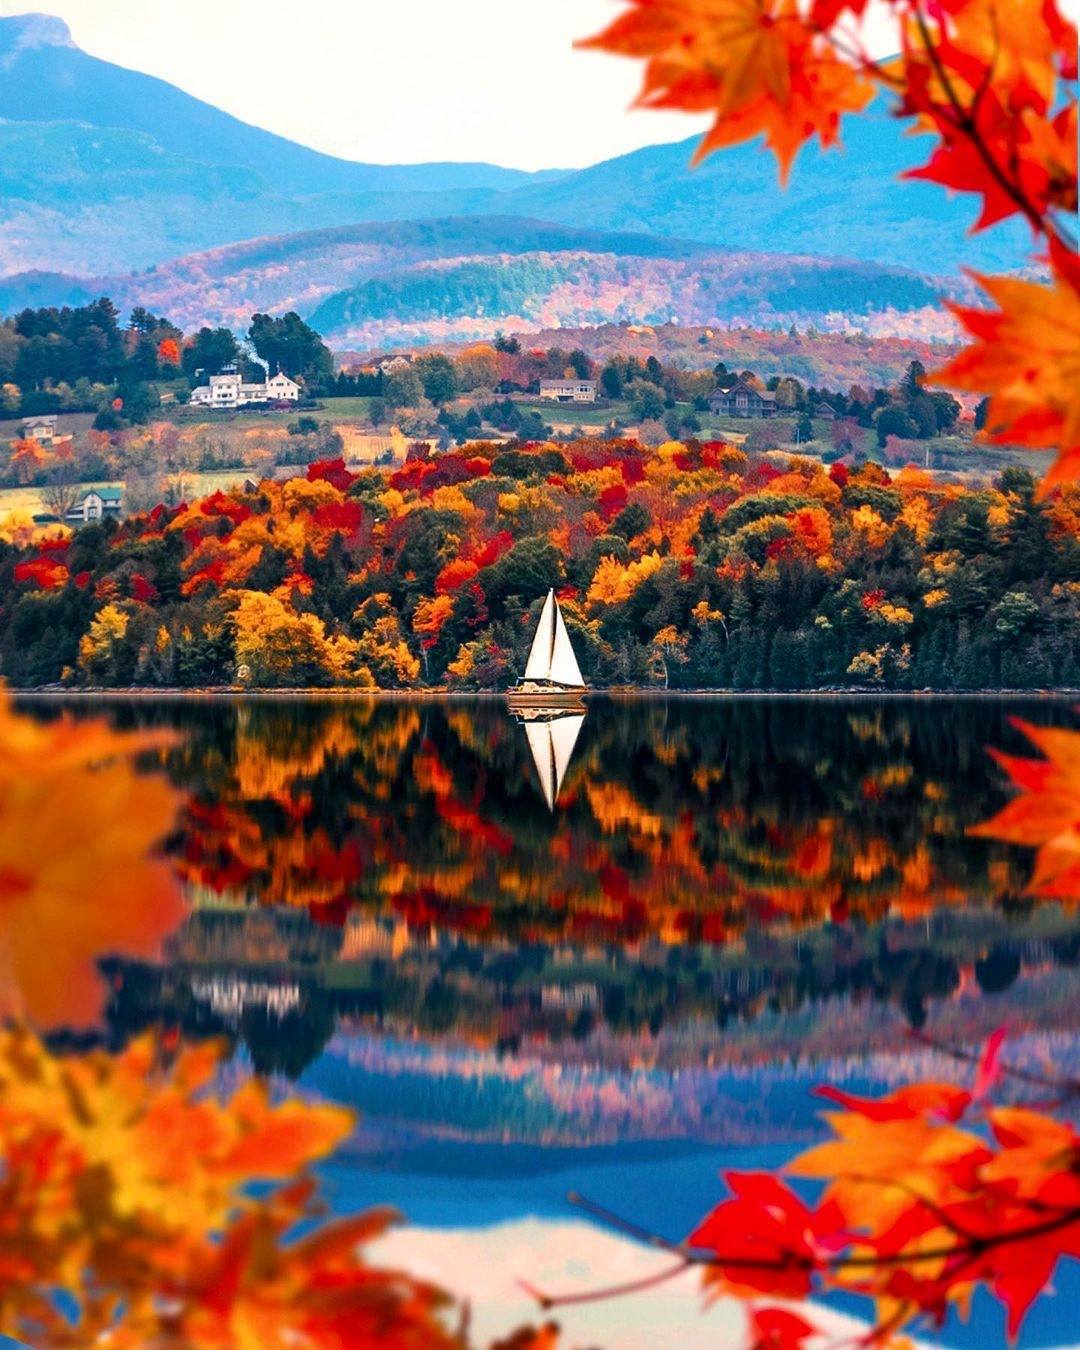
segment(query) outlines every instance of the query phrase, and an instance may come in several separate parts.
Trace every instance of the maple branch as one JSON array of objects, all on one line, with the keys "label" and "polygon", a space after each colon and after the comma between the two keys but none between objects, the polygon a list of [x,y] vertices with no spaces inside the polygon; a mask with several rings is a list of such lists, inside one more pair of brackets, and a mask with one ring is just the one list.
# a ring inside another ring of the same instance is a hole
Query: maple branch
[{"label": "maple branch", "polygon": [[1048,214],[1044,215],[1029,199],[1020,184],[1008,175],[996,159],[979,131],[974,113],[977,109],[978,97],[970,108],[965,106],[956,89],[935,44],[920,3],[916,2],[911,9],[928,59],[944,91],[955,116],[954,126],[970,141],[995,182],[1014,202],[1036,232],[1041,233],[1075,251],[1076,245]]},{"label": "maple branch", "polygon": [[[912,10],[925,51],[949,101],[948,108],[941,107],[936,111],[958,132],[970,141],[995,182],[1014,202],[1036,232],[1044,234],[1076,253],[1077,245],[1071,234],[1049,210],[1044,214],[1032,203],[1015,177],[1009,175],[996,159],[978,129],[976,117],[980,104],[990,88],[1000,46],[995,18],[995,48],[970,107],[964,105],[938,52],[921,6],[915,3]],[[826,41],[835,52],[881,86],[899,95],[907,90],[906,81],[890,72],[878,61],[869,56],[857,39],[817,24],[810,24],[811,30]]]},{"label": "maple branch", "polygon": [[[572,1192],[567,1200],[588,1211],[609,1226],[643,1244],[678,1254],[679,1262],[657,1274],[623,1284],[566,1295],[549,1295],[522,1281],[522,1286],[546,1311],[568,1303],[593,1302],[637,1292],[670,1280],[690,1267],[783,1272],[799,1269],[825,1274],[848,1271],[905,1268],[923,1263],[958,1260],[960,1270],[987,1252],[1001,1246],[1045,1236],[1080,1222],[1080,1205],[1063,1209],[1052,1217],[1025,1227],[1002,1230],[985,1236],[965,1235],[962,1241],[916,1251],[866,1254],[851,1253],[815,1260],[799,1254],[777,1257],[726,1257],[677,1244]],[[851,1237],[851,1246],[859,1246],[859,1237]],[[950,1221],[953,1231],[962,1232]]]},{"label": "maple branch", "polygon": [[[1080,1079],[1072,1077],[1051,1077],[1020,1068],[999,1060],[999,1069],[1002,1074],[1033,1085],[1052,1089],[1062,1092],[1067,1100],[1080,1094]],[[979,1064],[981,1055],[938,1041],[927,1032],[910,1028],[907,1033],[909,1037],[948,1057],[971,1064]]]},{"label": "maple branch", "polygon": [[688,1257],[652,1275],[615,1285],[607,1286],[572,1294],[547,1295],[525,1281],[518,1281],[519,1286],[546,1312],[556,1307],[602,1301],[644,1291],[669,1281],[692,1267],[696,1263]]},{"label": "maple branch", "polygon": [[857,39],[824,27],[819,24],[810,24],[811,30],[824,39],[832,48],[836,54],[844,57],[851,62],[854,66],[877,82],[897,92],[901,92],[905,86],[902,79],[886,70],[884,66],[869,55]]},{"label": "maple branch", "polygon": [[689,1258],[690,1250],[685,1243],[675,1243],[631,1221],[573,1191],[567,1194],[568,1203],[588,1212],[607,1226],[643,1244]]},{"label": "maple branch", "polygon": [[917,1305],[902,1303],[889,1317],[876,1323],[867,1335],[858,1339],[855,1344],[860,1347],[876,1344],[886,1345],[891,1334],[905,1325],[918,1311]]}]

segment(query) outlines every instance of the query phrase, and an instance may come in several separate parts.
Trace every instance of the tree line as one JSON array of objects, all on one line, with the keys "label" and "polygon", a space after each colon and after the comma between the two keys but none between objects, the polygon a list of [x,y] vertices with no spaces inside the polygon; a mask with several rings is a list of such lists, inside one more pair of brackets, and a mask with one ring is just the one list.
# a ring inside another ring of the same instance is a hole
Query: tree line
[{"label": "tree line", "polygon": [[105,430],[144,422],[160,406],[159,383],[170,383],[174,396],[183,402],[192,385],[235,364],[250,378],[263,379],[263,362],[300,380],[314,392],[333,383],[333,357],[317,333],[293,312],[277,317],[259,313],[253,315],[243,342],[229,327],[202,327],[187,335],[167,318],[137,305],[122,326],[119,311],[108,297],[79,306],[26,308],[0,322],[0,408],[9,415],[91,411],[98,414],[97,426]]},{"label": "tree line", "polygon": [[351,474],[340,460],[312,463],[301,478],[270,480],[126,520],[89,526],[70,536],[39,528],[0,545],[0,672],[13,685],[229,684],[505,688],[522,669],[541,601],[554,585],[590,684],[684,688],[793,689],[852,685],[888,688],[1075,687],[1080,678],[1080,490],[1066,485],[1041,498],[1028,471],[1010,466],[991,486],[967,488],[910,467],[893,474],[870,461],[856,467],[776,454],[754,456],[722,442],[672,441],[654,448],[636,442],[585,439],[568,444],[478,444],[441,453],[418,444],[403,465]]}]

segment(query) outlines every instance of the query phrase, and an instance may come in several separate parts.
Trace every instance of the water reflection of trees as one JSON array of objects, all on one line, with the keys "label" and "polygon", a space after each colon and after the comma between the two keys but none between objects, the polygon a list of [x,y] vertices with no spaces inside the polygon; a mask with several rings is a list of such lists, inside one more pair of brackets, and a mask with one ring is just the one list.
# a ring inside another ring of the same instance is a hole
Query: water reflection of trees
[{"label": "water reflection of trees", "polygon": [[[159,967],[112,967],[116,1032],[169,1015],[193,1031],[227,1030],[249,1043],[259,1065],[297,1071],[344,1014],[390,1021],[432,1036],[452,1031],[511,1049],[525,1038],[585,1040],[600,1026],[618,1036],[694,1021],[717,1026],[834,997],[887,1000],[920,1026],[930,1005],[970,980],[986,990],[1005,988],[1025,966],[1076,959],[1078,929],[1072,913],[1023,900],[1027,861],[1021,854],[966,837],[965,828],[995,811],[1002,794],[983,747],[1011,743],[1007,706],[991,703],[711,700],[599,704],[588,717],[555,814],[550,814],[535,782],[523,735],[497,703],[282,702],[124,707],[123,720],[166,720],[186,733],[168,757],[168,770],[190,799],[172,851],[197,907]],[[296,1008],[271,1011],[252,996],[237,1016],[224,1016],[191,993],[194,976],[209,971],[222,981],[293,982],[301,993]]]},{"label": "water reflection of trees", "polygon": [[192,734],[170,760],[172,773],[193,797],[177,858],[192,884],[221,896],[301,907],[382,902],[415,919],[502,933],[628,937],[649,932],[711,940],[779,920],[812,923],[847,914],[921,913],[953,900],[1004,899],[1023,891],[1025,859],[965,838],[963,829],[993,811],[1001,797],[983,747],[1011,739],[998,705],[711,701],[601,706],[588,718],[555,817],[549,815],[534,782],[522,734],[495,704],[271,704],[177,708],[177,718]]},{"label": "water reflection of trees", "polygon": [[[708,946],[668,946],[652,940],[633,949],[487,943],[450,933],[407,934],[394,920],[348,922],[341,929],[321,925],[306,914],[197,911],[175,936],[161,965],[114,958],[102,963],[112,992],[107,1014],[113,1036],[122,1041],[135,1031],[165,1021],[192,1035],[226,1035],[247,1045],[257,1068],[296,1074],[319,1053],[341,1018],[400,1034],[453,1038],[512,1052],[522,1046],[583,1044],[606,1032],[592,1052],[620,1063],[619,1039],[633,1040],[625,1057],[641,1061],[642,1042],[663,1032],[690,1031],[684,1052],[692,1059],[734,1025],[750,1026],[765,1011],[785,1015],[839,998],[856,1007],[883,1000],[899,1009],[911,1026],[922,1027],[930,1005],[966,985],[999,995],[1023,973],[1036,974],[1052,964],[1072,968],[1080,957],[1080,936],[1070,916],[1051,905],[1022,917],[985,910],[938,915],[927,924],[888,923],[761,939],[737,951]],[[652,1051],[659,1061],[680,1055],[673,1041]]]}]

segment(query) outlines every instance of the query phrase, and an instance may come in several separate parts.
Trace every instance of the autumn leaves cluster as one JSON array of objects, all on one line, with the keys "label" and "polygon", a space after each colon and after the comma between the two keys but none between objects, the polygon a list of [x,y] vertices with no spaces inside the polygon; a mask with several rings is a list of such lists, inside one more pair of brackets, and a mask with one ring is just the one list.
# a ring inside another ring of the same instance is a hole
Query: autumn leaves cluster
[{"label": "autumn leaves cluster", "polygon": [[610,26],[586,45],[645,61],[640,103],[649,107],[713,113],[715,122],[700,144],[698,156],[762,134],[786,177],[801,146],[814,137],[826,148],[839,141],[844,117],[856,114],[884,90],[898,116],[932,138],[926,163],[912,174],[977,200],[976,229],[1016,216],[1026,221],[1050,275],[1045,281],[980,277],[990,308],[956,307],[954,313],[972,341],[937,377],[943,385],[990,396],[987,425],[993,439],[1058,452],[1048,484],[1080,474],[1080,276],[1075,237],[1077,201],[1077,32],[1053,0],[888,0],[886,9],[895,26],[895,58],[875,61],[865,47],[861,24],[867,0],[632,0]]},{"label": "autumn leaves cluster", "polygon": [[[230,1087],[218,1042],[184,1046],[174,1032],[144,1037],[117,1051],[57,1052],[40,1034],[86,1030],[98,1024],[103,993],[95,960],[110,947],[152,955],[183,914],[176,879],[157,851],[180,803],[161,777],[135,772],[134,756],[153,762],[169,746],[166,737],[117,733],[100,720],[40,722],[15,710],[0,691],[0,1142],[0,1333],[46,1350],[89,1346],[218,1350],[284,1345],[320,1350],[389,1346],[467,1350],[464,1320],[448,1294],[409,1274],[368,1264],[363,1249],[398,1219],[386,1209],[328,1221],[309,1170],[349,1136],[355,1122],[351,1111],[292,1098],[281,1100],[259,1079]],[[523,1350],[553,1345],[553,1330],[524,1328],[510,1344]]]},{"label": "autumn leaves cluster", "polygon": [[[690,1233],[684,1249],[703,1265],[705,1289],[712,1295],[727,1291],[759,1301],[764,1295],[796,1300],[827,1289],[852,1292],[871,1298],[876,1306],[875,1344],[899,1344],[898,1334],[918,1316],[940,1326],[949,1311],[966,1308],[976,1287],[985,1286],[1006,1306],[1008,1335],[1014,1338],[1033,1302],[1046,1289],[1061,1258],[1080,1256],[1080,1137],[1071,1126],[1023,1106],[992,1106],[987,1098],[998,1074],[999,1035],[988,1046],[972,1090],[941,1083],[920,1083],[879,1099],[864,1099],[827,1087],[819,1094],[843,1108],[826,1114],[834,1138],[797,1157],[784,1169],[789,1176],[824,1183],[815,1203],[809,1203],[782,1179],[767,1173],[728,1173],[730,1194]],[[766,1345],[803,1346],[818,1333],[806,1322]]]}]

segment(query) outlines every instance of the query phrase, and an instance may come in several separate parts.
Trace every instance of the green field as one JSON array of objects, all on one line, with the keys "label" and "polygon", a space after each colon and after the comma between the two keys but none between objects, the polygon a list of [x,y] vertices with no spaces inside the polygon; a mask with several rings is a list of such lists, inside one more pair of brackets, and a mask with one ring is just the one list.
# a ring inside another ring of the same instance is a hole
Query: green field
[{"label": "green field", "polygon": [[323,411],[313,411],[310,415],[323,420],[335,421],[344,418],[360,417],[369,420],[372,404],[378,400],[369,396],[346,396],[348,397],[327,398],[321,401],[326,405]]}]

